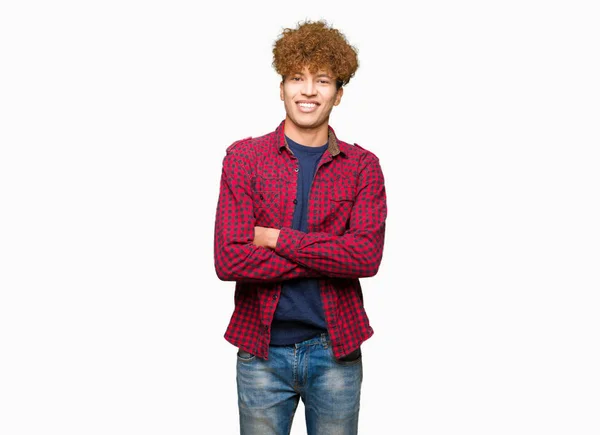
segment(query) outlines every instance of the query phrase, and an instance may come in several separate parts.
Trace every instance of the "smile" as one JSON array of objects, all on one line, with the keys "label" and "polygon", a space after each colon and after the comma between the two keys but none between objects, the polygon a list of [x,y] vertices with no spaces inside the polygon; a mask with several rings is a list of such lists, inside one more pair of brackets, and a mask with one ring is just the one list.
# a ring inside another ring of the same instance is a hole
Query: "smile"
[{"label": "smile", "polygon": [[318,105],[315,103],[297,103],[300,109],[300,111],[307,113],[314,111],[317,107]]}]

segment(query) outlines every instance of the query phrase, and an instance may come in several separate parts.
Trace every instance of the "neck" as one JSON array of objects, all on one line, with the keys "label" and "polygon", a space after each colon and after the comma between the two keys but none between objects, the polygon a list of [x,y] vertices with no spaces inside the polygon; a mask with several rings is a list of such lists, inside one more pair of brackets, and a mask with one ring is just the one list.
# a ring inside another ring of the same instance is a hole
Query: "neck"
[{"label": "neck", "polygon": [[286,117],[284,128],[285,135],[295,142],[305,146],[314,147],[322,146],[327,143],[329,130],[328,129],[328,124],[326,123],[314,128],[309,128],[299,127]]}]

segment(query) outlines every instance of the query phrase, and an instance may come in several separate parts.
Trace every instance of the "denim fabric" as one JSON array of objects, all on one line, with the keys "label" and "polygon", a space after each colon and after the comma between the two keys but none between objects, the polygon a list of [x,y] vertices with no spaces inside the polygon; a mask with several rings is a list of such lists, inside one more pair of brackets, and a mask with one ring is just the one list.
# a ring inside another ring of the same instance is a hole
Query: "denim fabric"
[{"label": "denim fabric", "polygon": [[286,435],[290,433],[293,418],[300,398],[304,402],[306,423],[308,435],[357,435],[360,394],[362,379],[362,357],[359,349],[341,359],[334,359],[328,335],[322,334],[314,338],[289,346],[269,346],[269,360],[264,360],[246,352],[239,350],[237,358],[237,385],[241,435]]}]

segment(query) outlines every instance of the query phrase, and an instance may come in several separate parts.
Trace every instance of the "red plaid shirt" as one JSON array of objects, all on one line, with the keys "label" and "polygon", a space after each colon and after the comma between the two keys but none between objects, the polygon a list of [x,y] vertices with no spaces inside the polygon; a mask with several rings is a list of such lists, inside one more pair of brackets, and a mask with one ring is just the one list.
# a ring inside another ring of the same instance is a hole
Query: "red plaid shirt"
[{"label": "red plaid shirt", "polygon": [[[296,199],[298,162],[284,141],[284,121],[275,131],[259,138],[249,138],[238,141],[229,146],[224,157],[215,225],[214,242],[215,270],[221,280],[236,281],[235,308],[225,335],[225,339],[241,349],[267,359],[270,339],[270,327],[284,280],[305,277],[319,278],[322,302],[334,355],[339,358],[358,348],[373,332],[363,305],[363,296],[358,278],[372,276],[377,273],[382,258],[387,210],[384,179],[377,156],[355,144],[350,145],[337,139],[333,130],[329,126],[329,145],[318,166],[311,189],[308,206],[308,234],[291,228]],[[253,245],[255,225],[281,229],[275,250]]]}]

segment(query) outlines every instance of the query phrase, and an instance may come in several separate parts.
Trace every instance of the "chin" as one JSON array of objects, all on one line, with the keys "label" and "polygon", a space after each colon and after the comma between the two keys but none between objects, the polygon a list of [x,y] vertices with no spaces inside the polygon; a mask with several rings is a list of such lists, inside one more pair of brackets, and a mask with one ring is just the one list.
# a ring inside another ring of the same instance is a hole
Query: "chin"
[{"label": "chin", "polygon": [[296,125],[300,128],[309,129],[313,129],[319,126],[321,124],[315,123],[296,123]]},{"label": "chin", "polygon": [[296,125],[300,127],[307,128],[313,128],[318,126],[322,124],[324,120],[316,119],[303,119],[300,117],[295,117],[294,121]]}]

